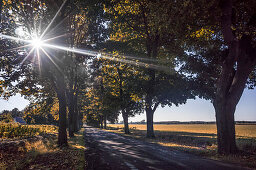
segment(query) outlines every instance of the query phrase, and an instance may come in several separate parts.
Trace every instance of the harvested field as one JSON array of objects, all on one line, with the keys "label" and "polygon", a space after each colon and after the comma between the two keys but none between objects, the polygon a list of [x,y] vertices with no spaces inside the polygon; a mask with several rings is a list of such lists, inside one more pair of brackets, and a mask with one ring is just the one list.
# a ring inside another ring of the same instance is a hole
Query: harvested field
[{"label": "harvested field", "polygon": [[[179,124],[163,125],[155,124],[153,129],[157,131],[183,132],[198,133],[213,134],[217,134],[216,124]],[[236,125],[236,135],[240,137],[255,137],[256,139],[256,125]],[[128,126],[132,129],[141,130],[146,130],[146,125],[144,124],[131,124]],[[123,125],[119,124],[111,124],[108,126],[118,128],[123,128]]]}]

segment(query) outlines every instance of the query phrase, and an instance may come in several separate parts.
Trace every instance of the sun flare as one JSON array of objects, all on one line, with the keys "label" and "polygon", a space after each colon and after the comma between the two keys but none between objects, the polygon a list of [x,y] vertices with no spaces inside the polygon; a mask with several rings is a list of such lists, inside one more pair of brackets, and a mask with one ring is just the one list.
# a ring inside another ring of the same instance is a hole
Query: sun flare
[{"label": "sun flare", "polygon": [[33,39],[32,40],[31,44],[34,48],[38,49],[42,48],[43,45],[43,41],[39,38],[35,38]]}]

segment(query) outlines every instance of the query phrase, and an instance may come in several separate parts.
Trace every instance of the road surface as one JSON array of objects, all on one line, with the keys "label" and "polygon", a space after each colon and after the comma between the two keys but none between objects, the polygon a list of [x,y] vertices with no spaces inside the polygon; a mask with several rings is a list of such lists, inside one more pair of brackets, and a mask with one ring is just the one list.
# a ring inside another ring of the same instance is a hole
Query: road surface
[{"label": "road surface", "polygon": [[87,148],[86,153],[87,169],[100,169],[104,170],[111,169],[124,170],[128,169],[135,170],[141,169],[145,170],[149,169],[154,170],[169,170],[174,169],[181,170],[185,169],[216,170],[231,170],[246,169],[234,165],[208,159],[201,158],[193,155],[170,149],[170,148],[156,144],[141,141],[127,137],[121,136],[115,133],[108,132],[95,128],[85,126],[85,144]]}]

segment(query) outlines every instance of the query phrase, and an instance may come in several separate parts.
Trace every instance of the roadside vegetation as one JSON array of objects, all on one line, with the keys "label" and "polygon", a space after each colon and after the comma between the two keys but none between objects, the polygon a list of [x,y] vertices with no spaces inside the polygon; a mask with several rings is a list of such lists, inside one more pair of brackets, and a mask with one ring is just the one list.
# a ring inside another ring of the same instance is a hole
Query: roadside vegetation
[{"label": "roadside vegetation", "polygon": [[[13,127],[14,128],[25,127],[29,129],[35,129],[40,132],[44,132],[42,136],[31,136],[24,138],[24,133],[27,134],[26,132],[20,132],[19,139],[7,138],[9,139],[1,139],[0,148],[0,169],[80,169],[84,169],[86,164],[84,152],[85,151],[83,133],[83,129],[76,133],[75,133],[73,138],[68,138],[68,146],[59,148],[57,145],[56,126],[42,125],[29,125],[27,126],[21,125]],[[32,135],[38,135],[37,133]]]},{"label": "roadside vegetation", "polygon": [[108,131],[145,141],[159,144],[165,146],[178,150],[186,152],[213,159],[225,161],[233,163],[239,163],[243,166],[254,168],[256,167],[256,125],[236,125],[237,145],[241,153],[234,155],[226,156],[217,154],[217,132],[216,125],[212,124],[187,124],[165,125],[161,125],[157,124],[154,126],[155,130],[156,138],[154,139],[149,139],[145,137],[146,131],[146,125],[130,124],[130,134],[124,134],[124,126],[119,124],[108,124]]},{"label": "roadside vegetation", "polygon": [[14,139],[20,138],[38,136],[36,135],[53,134],[57,134],[58,130],[58,127],[53,125],[21,125],[18,123],[0,123],[0,140],[3,139],[11,139],[16,138]]}]

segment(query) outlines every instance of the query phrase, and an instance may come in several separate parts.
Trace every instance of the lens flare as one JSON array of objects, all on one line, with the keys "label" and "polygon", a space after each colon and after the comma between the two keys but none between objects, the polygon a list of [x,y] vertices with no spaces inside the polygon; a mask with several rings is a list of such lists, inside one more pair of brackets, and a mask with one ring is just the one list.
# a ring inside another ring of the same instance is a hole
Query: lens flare
[{"label": "lens flare", "polygon": [[[41,30],[41,26],[39,29],[34,28],[34,32],[24,32],[21,27],[15,30],[19,37],[15,37],[7,35],[0,33],[0,40],[2,38],[24,43],[26,44],[19,47],[13,48],[7,50],[15,50],[22,49],[26,47],[31,47],[27,53],[26,57],[22,60],[21,65],[33,54],[35,54],[33,58],[32,63],[34,63],[36,56],[40,70],[40,65],[41,57],[47,56],[50,60],[57,68],[57,69],[61,70],[53,58],[55,56],[51,56],[47,53],[47,49],[60,50],[79,54],[87,56],[92,56],[98,59],[102,58],[111,61],[124,63],[140,67],[162,71],[171,74],[176,73],[173,67],[166,66],[167,60],[163,61],[156,59],[151,59],[142,57],[134,56],[119,55],[118,57],[112,54],[107,53],[103,53],[99,51],[95,51],[86,49],[73,48],[56,44],[51,44],[50,41],[56,39],[69,35],[69,33],[67,33],[53,37],[49,37],[49,33],[53,31],[56,27],[60,25],[61,22],[52,29],[52,25],[67,1],[65,0],[57,12],[54,17],[43,32],[44,33],[40,34],[41,31],[36,30]],[[28,35],[29,39],[20,38],[24,35]],[[157,63],[162,63],[166,63],[160,65]]]},{"label": "lens flare", "polygon": [[31,44],[34,48],[39,49],[43,46],[43,41],[39,38],[36,38],[32,39],[32,40]]}]

